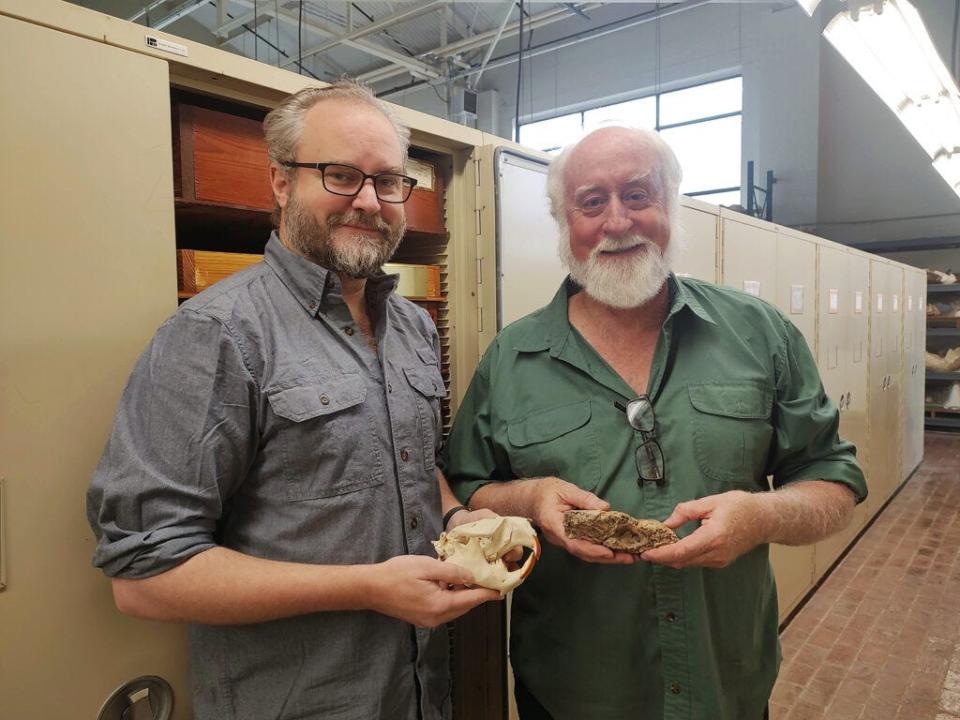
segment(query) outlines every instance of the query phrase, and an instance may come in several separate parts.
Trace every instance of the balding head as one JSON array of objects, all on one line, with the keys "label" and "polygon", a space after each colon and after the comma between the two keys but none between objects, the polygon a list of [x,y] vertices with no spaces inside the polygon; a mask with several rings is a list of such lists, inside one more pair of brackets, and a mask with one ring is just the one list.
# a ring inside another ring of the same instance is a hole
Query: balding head
[{"label": "balding head", "polygon": [[584,168],[596,167],[612,158],[622,158],[627,155],[635,159],[638,176],[653,172],[662,191],[664,204],[673,226],[675,222],[682,171],[674,153],[655,131],[612,126],[599,129],[589,134],[576,143],[567,147],[552,161],[548,171],[547,186],[551,213],[562,229],[567,225],[566,213],[568,201],[575,190],[576,179]]}]

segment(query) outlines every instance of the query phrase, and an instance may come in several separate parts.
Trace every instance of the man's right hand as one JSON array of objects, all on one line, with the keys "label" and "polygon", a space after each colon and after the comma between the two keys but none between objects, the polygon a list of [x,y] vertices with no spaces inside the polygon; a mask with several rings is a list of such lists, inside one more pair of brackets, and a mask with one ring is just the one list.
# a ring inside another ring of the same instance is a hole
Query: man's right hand
[{"label": "man's right hand", "polygon": [[523,481],[537,483],[536,496],[533,505],[534,522],[538,525],[549,542],[564,549],[575,557],[588,562],[612,564],[632,564],[638,560],[637,556],[628,553],[614,551],[602,545],[584,540],[571,539],[566,536],[563,525],[563,513],[575,509],[600,510],[609,510],[609,504],[592,493],[582,489],[573,484],[556,477],[545,477]]},{"label": "man's right hand", "polygon": [[456,565],[425,556],[415,555],[396,556],[385,562],[372,566],[369,609],[413,624],[419,627],[436,627],[459,617],[480,604],[488,601],[501,599],[498,591],[481,588],[467,588],[474,579],[469,571]]}]

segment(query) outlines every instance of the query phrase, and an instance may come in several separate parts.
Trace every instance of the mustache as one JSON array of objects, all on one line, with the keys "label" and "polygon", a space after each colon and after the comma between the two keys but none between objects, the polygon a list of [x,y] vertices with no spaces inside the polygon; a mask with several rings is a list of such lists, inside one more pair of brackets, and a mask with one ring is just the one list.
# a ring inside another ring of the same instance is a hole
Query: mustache
[{"label": "mustache", "polygon": [[329,215],[326,222],[328,229],[343,225],[352,225],[376,230],[383,234],[389,234],[391,227],[383,218],[378,215],[373,215],[357,210],[353,210],[345,213]]},{"label": "mustache", "polygon": [[622,238],[612,238],[608,236],[604,236],[598,244],[593,249],[591,253],[594,257],[600,253],[606,251],[616,251],[637,246],[644,246],[651,250],[654,250],[660,253],[660,248],[651,240],[646,236],[638,234]]}]

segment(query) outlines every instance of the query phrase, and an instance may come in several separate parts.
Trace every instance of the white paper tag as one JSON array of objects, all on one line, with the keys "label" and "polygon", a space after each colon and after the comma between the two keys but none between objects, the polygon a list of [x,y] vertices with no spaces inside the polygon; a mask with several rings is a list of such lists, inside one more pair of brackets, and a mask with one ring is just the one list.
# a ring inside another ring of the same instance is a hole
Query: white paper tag
[{"label": "white paper tag", "polygon": [[898,301],[899,299],[897,294],[893,294],[892,297],[892,312],[896,312],[898,311],[899,303]]},{"label": "white paper tag", "polygon": [[883,312],[883,294],[878,292],[876,303],[876,310],[879,314]]},{"label": "white paper tag", "polygon": [[831,314],[837,314],[839,311],[839,288],[829,288],[828,312]]},{"label": "white paper tag", "polygon": [[791,285],[790,310],[791,314],[803,314],[804,310],[804,285]]},{"label": "white paper tag", "polygon": [[151,48],[185,57],[189,55],[187,46],[169,41],[165,39],[150,35],[146,35],[145,38],[146,45]]},{"label": "white paper tag", "polygon": [[914,306],[913,299],[914,299],[912,295],[908,295],[908,311],[912,311]]},{"label": "white paper tag", "polygon": [[857,290],[855,293],[855,313],[859,314],[863,314],[863,291]]},{"label": "white paper tag", "polygon": [[761,289],[761,285],[760,281],[752,280],[743,280],[743,290],[748,294],[752,295],[756,297],[760,297]]}]

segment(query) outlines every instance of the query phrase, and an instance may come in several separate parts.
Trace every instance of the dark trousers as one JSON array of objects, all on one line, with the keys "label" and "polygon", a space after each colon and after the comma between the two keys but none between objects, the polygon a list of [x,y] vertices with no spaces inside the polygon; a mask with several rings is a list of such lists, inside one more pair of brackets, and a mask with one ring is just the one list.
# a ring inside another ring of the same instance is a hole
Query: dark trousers
[{"label": "dark trousers", "polygon": [[[539,702],[515,676],[515,697],[520,720],[553,720],[552,716],[547,712]],[[769,707],[764,712],[763,720],[769,720]]]}]

